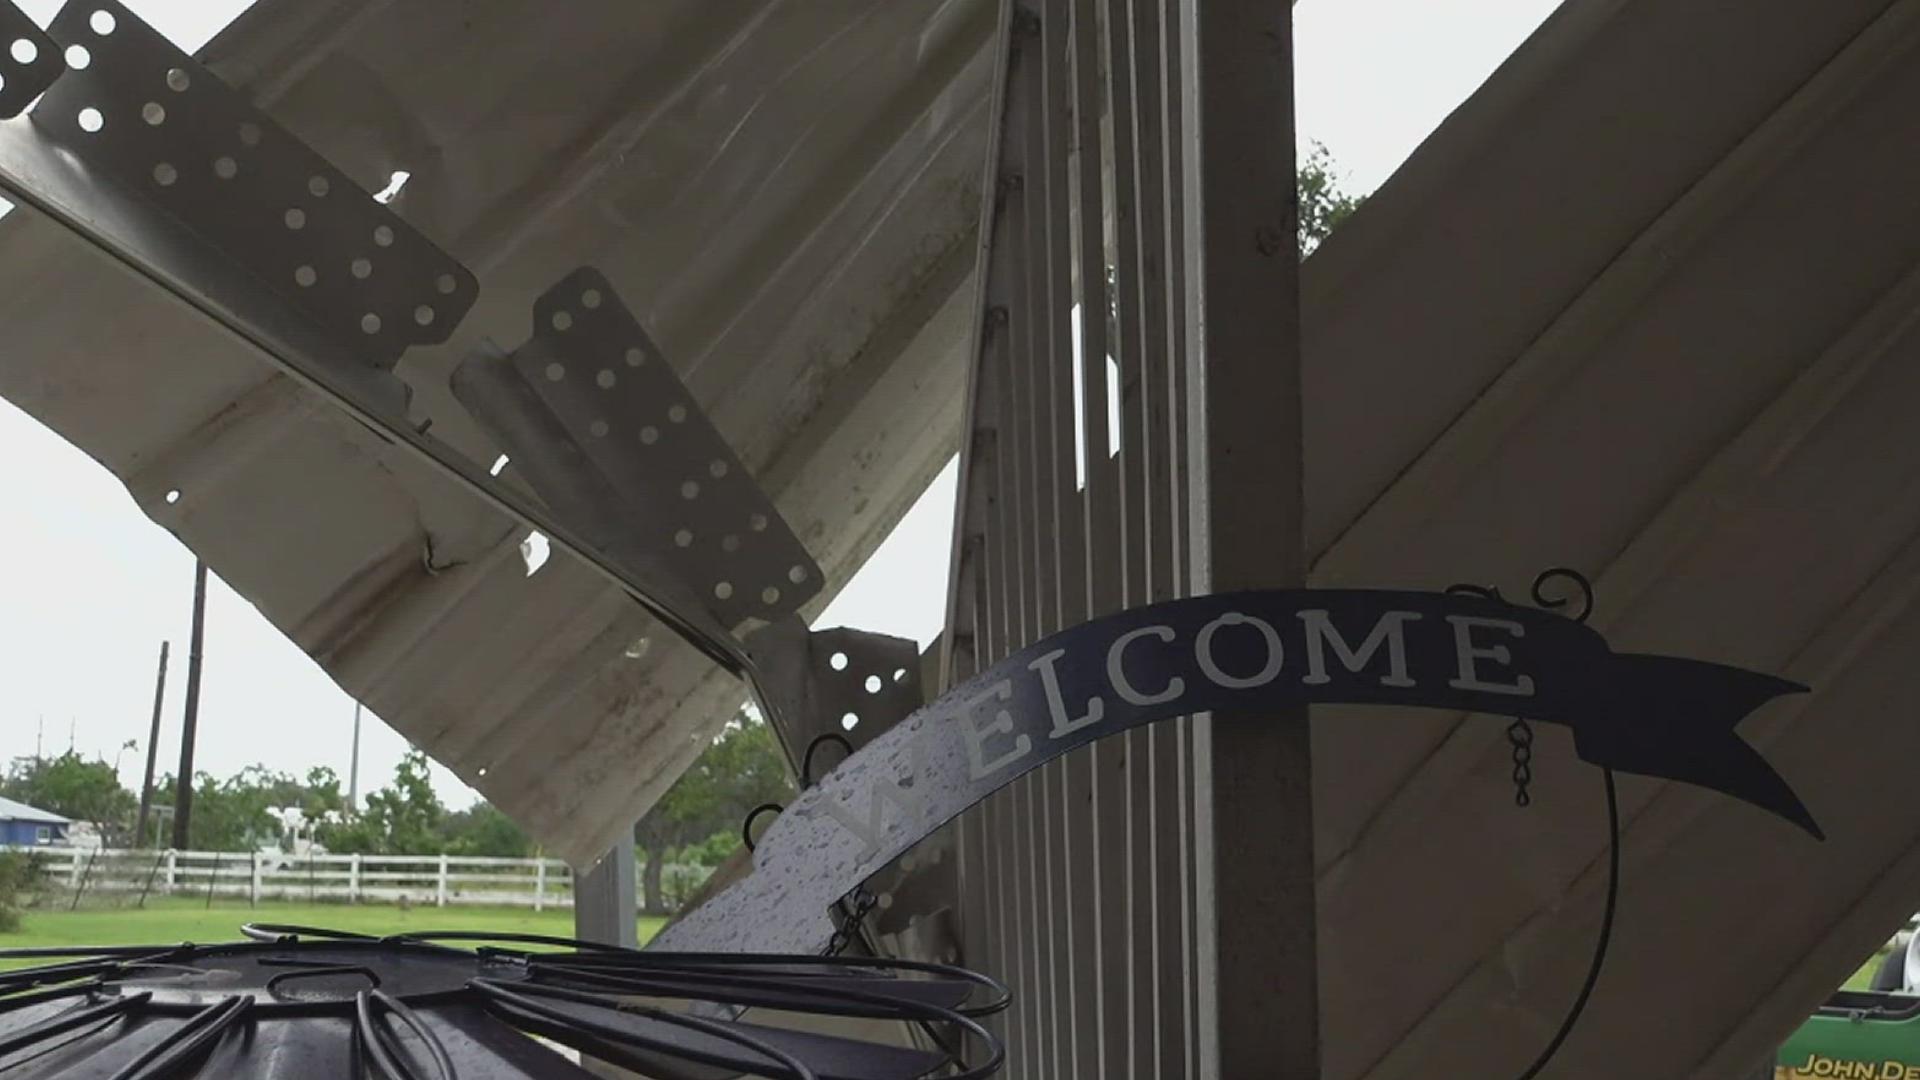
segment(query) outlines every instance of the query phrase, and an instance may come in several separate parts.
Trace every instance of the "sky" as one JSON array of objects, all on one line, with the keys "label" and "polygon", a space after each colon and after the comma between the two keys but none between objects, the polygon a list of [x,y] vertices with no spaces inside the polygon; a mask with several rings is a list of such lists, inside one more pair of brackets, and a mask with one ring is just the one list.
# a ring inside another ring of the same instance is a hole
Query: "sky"
[{"label": "sky", "polygon": [[[0,402],[0,608],[0,765],[16,756],[69,749],[118,763],[123,781],[137,787],[144,760],[159,642],[173,642],[159,750],[159,771],[175,769],[183,704],[194,557],[174,537],[144,517],[115,476],[11,405]],[[1552,12],[1552,0],[1302,0],[1295,9],[1298,134],[1329,149],[1346,191],[1369,193]],[[321,670],[242,599],[215,578],[209,591],[197,768],[224,777],[254,763],[298,775],[320,764],[348,774],[354,704]],[[956,469],[950,464],[867,565],[817,621],[932,641],[942,622]],[[246,5],[238,0],[127,0],[126,5],[186,49],[197,49]],[[370,713],[362,729],[361,790],[385,784],[407,744]],[[454,808],[477,797],[448,771],[434,766],[435,790]],[[17,5],[44,25],[59,6],[57,0],[25,0]]]}]

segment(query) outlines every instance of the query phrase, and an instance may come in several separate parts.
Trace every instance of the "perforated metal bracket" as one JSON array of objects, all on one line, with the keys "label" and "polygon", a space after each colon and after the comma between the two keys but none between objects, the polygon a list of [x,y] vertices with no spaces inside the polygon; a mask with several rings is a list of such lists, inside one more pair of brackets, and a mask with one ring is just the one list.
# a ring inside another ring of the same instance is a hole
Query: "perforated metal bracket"
[{"label": "perforated metal bracket", "polygon": [[[761,676],[762,689],[778,698],[780,734],[799,768],[808,746],[825,735],[839,735],[856,750],[925,704],[918,647],[913,640],[846,628],[811,631],[795,616],[760,629],[746,639],[747,650]],[[842,759],[845,753],[830,751],[816,762],[814,781]]]},{"label": "perforated metal bracket", "polygon": [[631,542],[671,569],[674,577],[723,625],[734,628],[750,617],[770,622],[794,612],[820,589],[820,570],[768,498],[686,390],[659,349],[599,272],[583,267],[537,300],[532,338],[513,353],[512,366],[624,505]]},{"label": "perforated metal bracket", "polygon": [[507,452],[517,472],[555,515],[575,528],[578,539],[619,570],[623,580],[640,583],[654,613],[678,633],[698,644],[703,641],[723,642],[741,664],[745,659],[729,628],[721,625],[654,549],[637,542],[632,513],[578,445],[515,369],[509,357],[496,351],[483,351],[470,356],[452,371],[450,389],[472,418]]},{"label": "perforated metal bracket", "polygon": [[0,0],[0,120],[15,117],[52,85],[65,69],[59,50],[54,41],[27,16],[11,3]]},{"label": "perforated metal bracket", "polygon": [[444,342],[478,297],[475,277],[343,173],[114,0],[88,0],[63,7],[48,29],[71,70],[55,82],[29,115],[37,129],[95,171],[141,196],[251,274],[279,299],[348,346],[366,364],[387,371],[410,346]]},{"label": "perforated metal bracket", "polygon": [[812,708],[839,728],[857,748],[925,704],[921,686],[919,650],[913,641],[872,632],[841,628],[814,632],[809,637],[809,656],[813,678]]}]

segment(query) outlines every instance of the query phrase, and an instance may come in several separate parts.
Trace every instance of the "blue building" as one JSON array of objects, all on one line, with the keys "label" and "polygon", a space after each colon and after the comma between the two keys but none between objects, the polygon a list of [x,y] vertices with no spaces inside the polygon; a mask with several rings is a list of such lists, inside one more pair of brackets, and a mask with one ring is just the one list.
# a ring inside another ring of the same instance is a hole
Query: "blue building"
[{"label": "blue building", "polygon": [[0,797],[0,846],[45,846],[65,843],[71,821],[65,817]]}]

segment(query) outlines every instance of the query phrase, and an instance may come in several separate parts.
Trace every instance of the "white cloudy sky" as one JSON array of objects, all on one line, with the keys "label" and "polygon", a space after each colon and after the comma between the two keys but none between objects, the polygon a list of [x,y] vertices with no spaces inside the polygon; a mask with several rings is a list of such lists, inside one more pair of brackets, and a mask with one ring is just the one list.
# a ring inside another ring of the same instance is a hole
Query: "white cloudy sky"
[{"label": "white cloudy sky", "polygon": [[[160,755],[163,771],[173,768],[182,706],[193,558],[172,536],[143,517],[114,476],[4,401],[0,401],[0,496],[7,510],[0,536],[0,760],[32,753],[41,738],[48,753],[68,748],[119,762],[124,780],[137,785],[143,759],[156,653],[163,637],[174,642]],[[1328,146],[1350,190],[1370,191],[1553,10],[1553,0],[1303,0],[1296,7],[1299,136]],[[255,762],[292,773],[323,764],[347,774],[353,704],[312,662],[236,595],[216,581],[210,593],[198,767],[223,776]],[[954,471],[950,466],[875,559],[824,615],[823,625],[852,625],[930,641],[941,620]],[[130,7],[186,48],[197,48],[246,5],[238,0],[127,0]],[[384,784],[405,742],[371,717],[363,735],[362,790]],[[474,796],[450,774],[439,770],[435,784],[451,805],[465,805]],[[25,0],[18,5],[44,24],[59,6],[56,0]]]}]

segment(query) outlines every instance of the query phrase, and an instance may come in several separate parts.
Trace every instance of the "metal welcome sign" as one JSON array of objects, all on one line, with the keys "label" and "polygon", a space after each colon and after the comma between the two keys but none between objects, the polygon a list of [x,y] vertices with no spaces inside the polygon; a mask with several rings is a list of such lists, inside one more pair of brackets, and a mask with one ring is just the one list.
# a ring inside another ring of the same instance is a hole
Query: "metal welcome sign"
[{"label": "metal welcome sign", "polygon": [[1511,716],[1568,725],[1582,760],[1621,772],[1678,780],[1722,792],[1778,815],[1819,837],[1814,819],[1786,782],[1734,729],[1742,717],[1776,697],[1807,689],[1785,679],[1695,660],[1614,652],[1597,632],[1571,617],[1460,592],[1308,589],[1220,594],[1147,606],[1082,624],[1024,649],[930,704],[865,747],[783,811],[757,847],[754,873],[659,935],[659,948],[773,951],[812,947],[832,934],[829,907],[939,826],[1031,769],[1098,738],[1154,721],[1197,712],[1260,710],[1309,702],[1408,705]]}]

